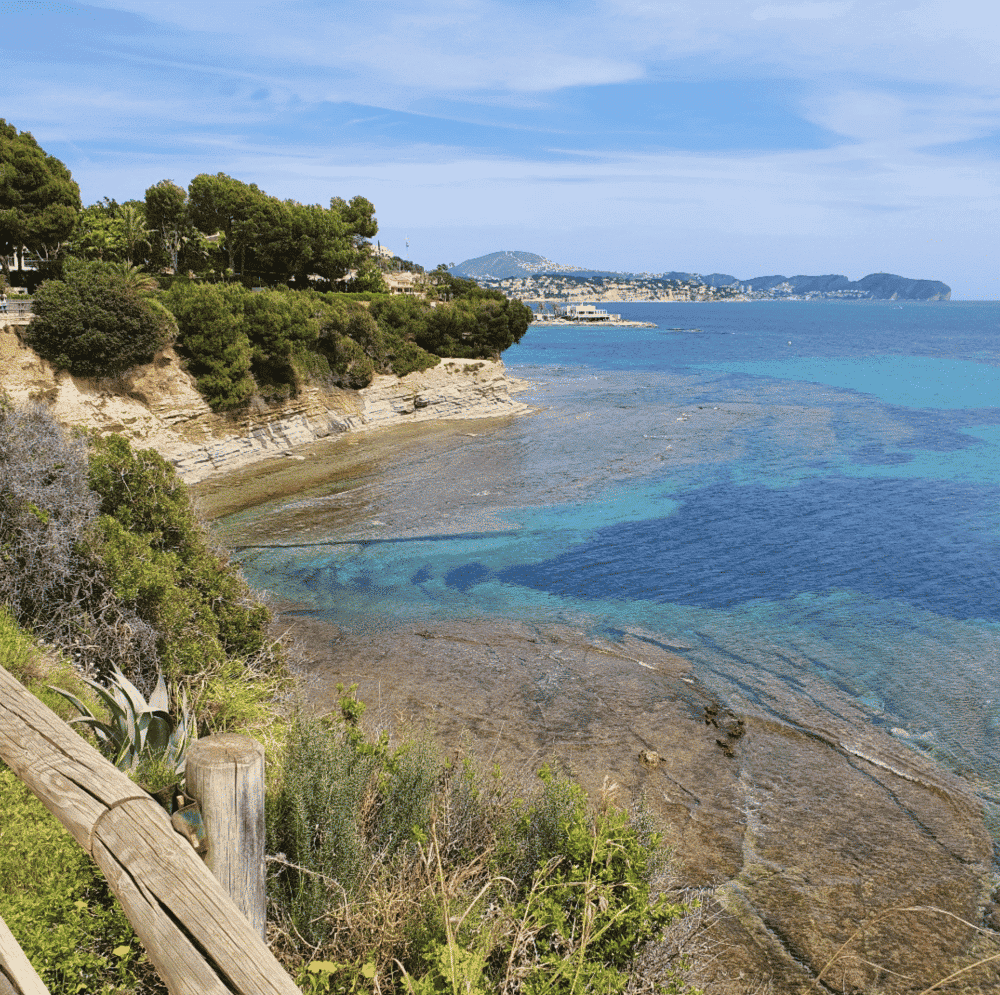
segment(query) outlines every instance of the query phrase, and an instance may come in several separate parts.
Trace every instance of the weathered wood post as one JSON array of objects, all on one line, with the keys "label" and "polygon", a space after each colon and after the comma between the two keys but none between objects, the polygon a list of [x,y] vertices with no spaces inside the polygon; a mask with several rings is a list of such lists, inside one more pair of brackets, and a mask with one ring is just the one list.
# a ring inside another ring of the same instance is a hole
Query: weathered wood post
[{"label": "weathered wood post", "polygon": [[49,991],[37,974],[4,921],[0,917],[0,995],[50,995]]},{"label": "weathered wood post", "polygon": [[165,811],[0,666],[0,756],[93,858],[103,872],[171,995],[300,995],[297,987],[187,840],[174,831]]},{"label": "weathered wood post", "polygon": [[266,939],[266,888],[264,798],[264,747],[251,738],[235,734],[223,733],[196,740],[189,749],[186,764],[186,792],[199,803],[205,826],[207,851],[206,864],[262,939]]}]

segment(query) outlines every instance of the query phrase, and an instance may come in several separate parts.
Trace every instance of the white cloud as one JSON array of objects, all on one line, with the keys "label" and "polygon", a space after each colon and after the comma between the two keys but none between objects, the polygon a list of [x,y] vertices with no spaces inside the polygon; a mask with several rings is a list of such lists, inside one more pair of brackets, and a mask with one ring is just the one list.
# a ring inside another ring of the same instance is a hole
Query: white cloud
[{"label": "white cloud", "polygon": [[804,113],[813,122],[850,139],[880,145],[916,148],[970,141],[1000,131],[1000,95],[953,93],[946,96],[912,93],[904,96],[873,90],[866,91],[851,89],[820,97]]}]

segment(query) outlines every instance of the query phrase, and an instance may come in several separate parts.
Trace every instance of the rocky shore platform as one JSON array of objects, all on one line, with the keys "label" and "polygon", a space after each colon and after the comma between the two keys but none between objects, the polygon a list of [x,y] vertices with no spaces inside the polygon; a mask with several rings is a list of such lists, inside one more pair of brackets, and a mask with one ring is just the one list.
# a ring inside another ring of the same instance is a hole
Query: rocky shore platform
[{"label": "rocky shore platform", "polygon": [[396,627],[374,618],[367,632],[351,633],[295,613],[283,620],[305,645],[310,663],[302,675],[309,704],[322,711],[336,707],[336,683],[356,684],[374,722],[395,728],[428,726],[448,749],[468,750],[483,764],[499,763],[511,780],[528,781],[544,761],[555,761],[574,774],[596,798],[610,788],[622,803],[641,797],[664,831],[673,855],[667,888],[702,899],[696,921],[645,956],[650,975],[681,946],[690,964],[689,976],[709,995],[832,993],[920,993],[955,972],[962,972],[942,990],[984,994],[1000,991],[1000,940],[993,844],[978,801],[965,783],[871,725],[854,701],[789,659],[782,675],[719,671],[708,688],[678,652],[649,633],[636,632],[611,642],[568,627],[537,628],[486,617],[462,622],[428,621]]}]

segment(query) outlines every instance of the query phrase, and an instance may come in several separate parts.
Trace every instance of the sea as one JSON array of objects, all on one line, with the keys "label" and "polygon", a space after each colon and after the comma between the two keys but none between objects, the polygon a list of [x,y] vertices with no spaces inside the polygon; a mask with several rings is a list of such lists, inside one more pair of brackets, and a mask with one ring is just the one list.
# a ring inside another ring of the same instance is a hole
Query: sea
[{"label": "sea", "polygon": [[748,696],[762,675],[789,677],[788,659],[811,678],[851,697],[871,723],[966,779],[983,801],[996,835],[1000,826],[1000,302],[760,302],[615,304],[622,317],[654,328],[534,325],[503,357],[511,375],[530,384],[519,396],[533,413],[425,433],[305,489],[240,511],[219,523],[222,537],[239,551],[248,578],[308,615],[354,632],[451,618],[568,624],[606,640],[637,634],[682,656],[710,688],[722,662],[738,666]]}]

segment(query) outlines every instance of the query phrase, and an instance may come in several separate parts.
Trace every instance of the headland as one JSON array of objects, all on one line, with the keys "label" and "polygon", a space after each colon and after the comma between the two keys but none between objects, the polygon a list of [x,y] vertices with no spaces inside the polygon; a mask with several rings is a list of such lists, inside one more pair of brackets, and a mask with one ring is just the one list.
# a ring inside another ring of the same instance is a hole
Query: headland
[{"label": "headland", "polygon": [[273,457],[293,457],[297,448],[337,435],[438,420],[488,418],[526,413],[530,408],[512,396],[528,385],[508,376],[501,360],[442,359],[435,367],[401,377],[376,376],[370,386],[357,391],[312,383],[286,401],[269,403],[257,397],[246,408],[234,413],[213,413],[173,348],[161,350],[151,363],[139,366],[116,378],[82,378],[57,370],[22,343],[12,326],[0,330],[0,387],[15,403],[42,402],[62,424],[91,428],[101,434],[120,433],[140,448],[152,448],[172,462],[186,483],[195,483]]}]

